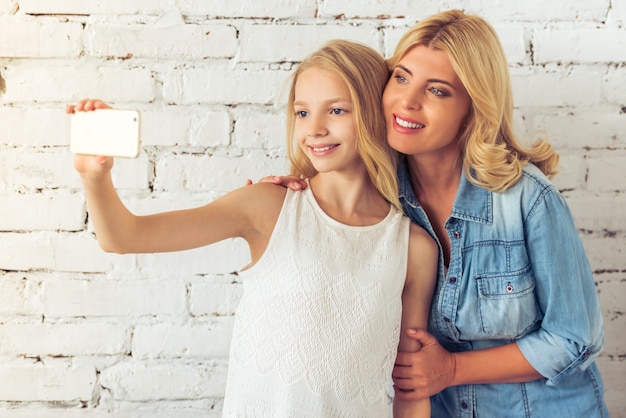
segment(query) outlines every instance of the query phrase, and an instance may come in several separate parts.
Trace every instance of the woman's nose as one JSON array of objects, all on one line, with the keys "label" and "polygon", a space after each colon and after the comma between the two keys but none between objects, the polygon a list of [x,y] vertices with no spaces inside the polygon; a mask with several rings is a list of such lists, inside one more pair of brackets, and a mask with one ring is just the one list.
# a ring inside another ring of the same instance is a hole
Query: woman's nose
[{"label": "woman's nose", "polygon": [[403,95],[401,99],[401,103],[404,108],[411,110],[419,110],[422,106],[422,102],[424,98],[423,95],[416,91],[412,91],[408,90],[408,91],[403,92]]}]

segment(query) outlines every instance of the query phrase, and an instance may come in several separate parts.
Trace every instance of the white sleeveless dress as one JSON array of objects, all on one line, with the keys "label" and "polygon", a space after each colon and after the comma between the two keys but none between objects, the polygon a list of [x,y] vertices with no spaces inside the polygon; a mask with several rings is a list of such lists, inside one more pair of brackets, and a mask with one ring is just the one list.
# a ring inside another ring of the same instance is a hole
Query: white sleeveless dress
[{"label": "white sleeveless dress", "polygon": [[385,219],[375,225],[358,227],[341,224],[324,213],[317,203],[309,187],[302,192],[288,190],[279,216],[265,253],[255,265],[239,274],[243,284],[243,295],[236,314],[222,417],[284,418],[368,417],[375,418],[387,417],[389,412],[387,389],[397,351],[401,319],[401,296],[407,271],[409,220],[392,207]]}]

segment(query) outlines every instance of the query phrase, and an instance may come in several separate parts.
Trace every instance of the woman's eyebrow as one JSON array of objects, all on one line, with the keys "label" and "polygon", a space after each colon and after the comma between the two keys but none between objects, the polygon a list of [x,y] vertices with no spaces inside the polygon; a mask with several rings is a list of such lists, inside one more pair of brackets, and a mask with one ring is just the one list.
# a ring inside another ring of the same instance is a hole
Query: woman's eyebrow
[{"label": "woman's eyebrow", "polygon": [[[441,83],[449,86],[452,88],[457,88],[451,82],[441,79],[433,78],[429,78],[431,79],[427,79],[427,82],[432,82]],[[398,68],[405,72],[411,76],[413,76],[413,74],[411,70],[410,70],[406,67],[400,64],[399,64],[394,67],[394,69],[398,69]]]}]

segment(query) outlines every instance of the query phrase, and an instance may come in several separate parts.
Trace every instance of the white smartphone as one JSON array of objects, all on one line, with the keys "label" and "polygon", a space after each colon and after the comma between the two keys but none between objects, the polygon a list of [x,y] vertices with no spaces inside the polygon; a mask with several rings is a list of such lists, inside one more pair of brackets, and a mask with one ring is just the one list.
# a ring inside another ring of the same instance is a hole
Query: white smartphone
[{"label": "white smartphone", "polygon": [[70,151],[76,154],[98,155],[116,157],[134,158],[138,156],[140,148],[140,113],[135,110],[103,109],[98,109],[93,111],[85,111],[77,112],[71,115],[70,138]]}]

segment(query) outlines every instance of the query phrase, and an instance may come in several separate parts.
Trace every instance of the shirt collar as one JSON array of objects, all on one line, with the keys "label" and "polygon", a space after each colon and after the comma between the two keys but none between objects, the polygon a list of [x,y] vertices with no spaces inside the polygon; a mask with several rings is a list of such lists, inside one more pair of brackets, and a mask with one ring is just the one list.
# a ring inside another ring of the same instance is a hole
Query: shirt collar
[{"label": "shirt collar", "polygon": [[[469,181],[463,169],[459,186],[453,207],[451,217],[482,223],[492,224],[493,216],[493,192],[476,185]],[[398,169],[399,191],[399,198],[405,200],[407,204],[415,208],[420,206],[411,185],[408,169],[408,165],[406,156],[402,156]]]}]

